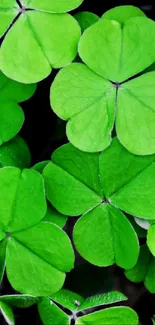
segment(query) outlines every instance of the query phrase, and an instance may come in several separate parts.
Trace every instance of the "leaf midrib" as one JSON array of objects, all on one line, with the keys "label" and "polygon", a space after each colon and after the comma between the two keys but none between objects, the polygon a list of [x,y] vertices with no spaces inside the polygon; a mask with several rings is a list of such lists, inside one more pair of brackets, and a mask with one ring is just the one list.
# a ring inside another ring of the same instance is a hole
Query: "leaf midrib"
[{"label": "leaf midrib", "polygon": [[66,272],[61,270],[57,267],[53,266],[53,264],[49,262],[42,257],[40,256],[30,248],[26,245],[22,243],[23,242],[18,239],[12,234],[12,236],[11,236],[15,242],[16,242],[27,250],[33,254],[31,255],[35,255],[38,259],[43,261],[47,264],[49,265],[56,270],[62,273],[63,274]]}]

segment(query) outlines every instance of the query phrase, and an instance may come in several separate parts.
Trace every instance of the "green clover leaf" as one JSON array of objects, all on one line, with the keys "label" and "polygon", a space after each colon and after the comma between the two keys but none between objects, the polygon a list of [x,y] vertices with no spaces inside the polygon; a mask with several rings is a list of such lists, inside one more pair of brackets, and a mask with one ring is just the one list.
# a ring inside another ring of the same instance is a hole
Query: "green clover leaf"
[{"label": "green clover leaf", "polygon": [[[1,185],[0,194],[0,213],[1,217],[0,222],[0,239],[1,237],[0,246],[0,274],[2,280],[5,264],[6,268],[7,277],[14,289],[22,293],[30,294],[36,296],[45,296],[57,291],[62,287],[65,279],[65,272],[68,272],[73,266],[74,260],[74,256],[71,244],[67,235],[58,227],[52,223],[42,221],[46,212],[46,204],[43,179],[39,173],[31,169],[25,169],[21,172],[18,168],[5,167],[0,169],[0,181]],[[57,240],[59,237],[59,244]]]},{"label": "green clover leaf", "polygon": [[147,246],[148,245],[145,245],[141,246],[139,258],[136,265],[131,269],[125,271],[125,276],[131,281],[135,283],[137,283],[144,282],[145,286],[151,293],[155,293],[155,259],[150,252]]},{"label": "green clover leaf", "polygon": [[84,316],[83,316],[78,319],[77,320],[76,325],[91,325],[95,324],[100,325],[112,325],[110,324],[119,325],[129,324],[134,325],[138,325],[138,317],[135,311],[128,307],[124,307],[120,306],[121,307],[115,307],[107,308],[101,311],[98,311],[94,313]]},{"label": "green clover leaf", "polygon": [[138,259],[139,249],[138,241],[136,233],[129,220],[123,213],[124,212],[139,218],[148,220],[149,222],[154,219],[155,203],[154,199],[155,191],[155,155],[145,156],[136,156],[125,149],[120,143],[117,138],[114,138],[111,144],[106,150],[101,153],[89,153],[81,152],[70,144],[65,145],[57,149],[52,156],[52,160],[44,169],[43,174],[45,181],[45,185],[47,198],[56,209],[61,213],[68,216],[76,216],[83,215],[78,220],[74,227],[73,236],[74,242],[77,249],[82,256],[91,263],[100,266],[107,266],[115,263],[121,267],[129,269],[135,265]]},{"label": "green clover leaf", "polygon": [[[134,325],[138,325],[138,317],[136,313],[131,309],[127,307],[114,307],[101,310],[97,312],[93,312],[92,308],[93,309],[98,306],[103,306],[126,300],[127,298],[122,294],[118,292],[110,292],[103,294],[98,295],[84,299],[78,295],[67,290],[62,290],[53,296],[55,297],[48,298],[44,298],[39,302],[38,307],[39,313],[42,321],[44,325],[56,324],[64,324],[68,325],[72,324],[72,319],[74,319],[76,325],[80,324],[106,324],[123,325],[129,322]],[[66,314],[64,308],[66,308],[70,310],[71,315]],[[86,315],[81,317],[79,312],[86,314]],[[58,307],[55,303],[55,300],[59,305]],[[63,309],[60,308],[63,307]]]},{"label": "green clover leaf", "polygon": [[128,19],[136,17],[145,17],[145,15],[143,11],[138,8],[131,5],[126,5],[124,6],[119,6],[111,9],[107,11],[103,14],[102,19],[113,20],[115,20],[121,24],[124,24]]},{"label": "green clover leaf", "polygon": [[12,307],[23,308],[27,308],[39,302],[39,299],[35,297],[28,295],[21,295],[17,294],[19,295],[8,295],[0,296],[0,310],[5,320],[8,325],[15,325],[15,320],[13,312]]},{"label": "green clover leaf", "polygon": [[24,115],[23,111],[17,103],[21,102],[26,100],[32,96],[36,89],[36,85],[35,84],[27,85],[21,84],[13,80],[8,79],[1,71],[0,74],[0,145],[8,141],[12,138],[18,133],[22,126],[24,121]]},{"label": "green clover leaf", "polygon": [[28,147],[25,141],[21,137],[17,135],[17,136],[8,142],[3,144],[4,145],[0,146],[0,167],[10,166],[17,167],[21,169],[30,167],[31,161],[31,155]]},{"label": "green clover leaf", "polygon": [[[79,6],[83,0],[68,0],[64,1],[60,0],[54,1],[47,0],[41,1],[42,0],[21,1],[21,6],[18,6],[15,0],[3,0],[2,8],[0,4],[0,13],[2,17],[2,23],[9,11],[9,15],[7,25],[11,22],[11,17],[16,18],[8,30],[1,45],[0,54],[0,67],[4,74],[13,79],[25,83],[31,83],[39,81],[47,77],[51,72],[53,68],[59,68],[68,64],[74,59],[77,53],[77,47],[80,36],[80,29],[78,24],[74,18],[66,12]],[[2,25],[2,32],[5,31],[6,23]],[[6,11],[5,7],[10,9]]]},{"label": "green clover leaf", "polygon": [[95,14],[90,12],[84,11],[85,12],[80,12],[74,15],[75,18],[78,22],[81,28],[82,33],[89,27],[95,23],[99,20],[99,17]]},{"label": "green clover leaf", "polygon": [[124,16],[125,22],[121,21],[122,13],[115,9],[112,13],[112,19],[116,14],[116,20],[101,19],[86,30],[81,37],[79,44],[79,55],[85,64],[78,63],[74,63],[62,69],[57,75],[51,87],[51,106],[55,113],[61,118],[68,121],[66,130],[69,141],[75,146],[81,150],[89,152],[93,152],[102,151],[111,144],[111,133],[116,123],[116,132],[120,141],[126,149],[135,154],[140,155],[152,154],[155,153],[155,112],[154,108],[155,104],[154,94],[155,72],[146,73],[138,77],[136,76],[143,71],[155,61],[155,23],[146,17],[138,16],[139,10],[133,9]]}]

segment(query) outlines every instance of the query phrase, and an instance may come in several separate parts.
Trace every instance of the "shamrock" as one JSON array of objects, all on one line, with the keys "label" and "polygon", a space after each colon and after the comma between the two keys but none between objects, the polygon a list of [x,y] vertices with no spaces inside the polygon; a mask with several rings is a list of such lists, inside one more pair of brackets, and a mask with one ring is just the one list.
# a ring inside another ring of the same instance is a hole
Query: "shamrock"
[{"label": "shamrock", "polygon": [[23,124],[24,120],[24,115],[23,111],[17,103],[21,102],[26,100],[32,96],[36,89],[36,85],[35,84],[27,85],[21,84],[13,80],[8,79],[1,71],[0,74],[0,145],[8,141],[16,135],[19,131]]},{"label": "shamrock", "polygon": [[107,325],[110,324],[116,325],[121,324],[123,325],[128,323],[129,321],[131,325],[138,325],[138,317],[136,313],[130,308],[126,307],[113,307],[102,310],[95,312],[96,307],[109,305],[114,303],[124,301],[128,299],[125,296],[119,292],[114,291],[101,294],[84,299],[84,298],[73,292],[69,291],[64,288],[57,293],[49,298],[44,298],[39,301],[38,306],[39,313],[42,321],[44,325],[59,324],[71,325],[74,319],[74,324],[79,325],[103,324]]},{"label": "shamrock", "polygon": [[74,59],[77,53],[77,47],[80,36],[80,29],[78,24],[74,18],[66,12],[71,10],[79,6],[83,0],[68,0],[64,1],[60,0],[20,0],[18,3],[14,0],[2,0],[0,7],[0,13],[1,23],[0,34],[5,36],[0,51],[0,66],[2,71],[9,77],[15,80],[25,83],[31,83],[36,82],[45,78],[50,74],[53,68],[59,68],[68,64]]},{"label": "shamrock", "polygon": [[155,61],[155,23],[151,20],[147,18],[137,9],[130,8],[129,12],[127,13],[129,7],[120,9],[120,13],[116,8],[104,15],[98,22],[94,24],[85,31],[82,36],[79,43],[78,52],[80,57],[84,63],[74,63],[62,69],[57,75],[51,87],[51,106],[55,113],[61,118],[67,121],[67,135],[70,142],[82,151],[93,152],[102,151],[111,144],[111,134],[115,123],[117,136],[122,145],[131,152],[138,155],[155,154],[155,98],[154,94],[155,80],[155,72],[141,73]]},{"label": "shamrock", "polygon": [[66,233],[53,223],[42,221],[46,212],[46,204],[43,179],[39,173],[31,169],[24,169],[21,173],[20,169],[13,167],[5,167],[0,169],[0,216],[1,214],[0,223],[0,276],[2,280],[4,270],[6,264],[6,269],[7,277],[14,289],[22,293],[30,294],[36,296],[45,296],[57,291],[62,287],[65,279],[65,272],[68,272],[73,267],[74,259],[74,255],[70,241]]},{"label": "shamrock", "polygon": [[77,249],[82,256],[91,263],[100,266],[107,266],[116,262],[119,266],[127,269],[133,267],[138,259],[139,247],[136,233],[128,220],[122,211],[139,218],[146,219],[154,219],[155,203],[154,197],[155,193],[155,155],[145,156],[136,156],[127,151],[120,143],[117,138],[114,138],[110,147],[101,153],[89,153],[81,152],[70,144],[65,145],[56,150],[52,156],[52,160],[44,169],[43,174],[45,181],[46,194],[48,199],[57,210],[65,215],[76,216],[82,215],[76,223],[73,232],[73,238]]}]

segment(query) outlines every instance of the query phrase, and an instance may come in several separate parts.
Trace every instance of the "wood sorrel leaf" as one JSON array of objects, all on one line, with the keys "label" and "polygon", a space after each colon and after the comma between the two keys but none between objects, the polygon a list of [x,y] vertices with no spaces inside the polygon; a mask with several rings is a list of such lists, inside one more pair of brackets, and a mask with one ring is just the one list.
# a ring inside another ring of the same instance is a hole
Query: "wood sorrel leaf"
[{"label": "wood sorrel leaf", "polygon": [[138,317],[135,311],[128,307],[123,307],[119,306],[121,307],[113,307],[99,311],[93,313],[85,316],[83,316],[77,319],[76,324],[77,325],[91,325],[95,324],[102,325],[112,325],[110,324],[117,325],[123,325],[125,324],[138,325]]},{"label": "wood sorrel leaf", "polygon": [[[6,251],[7,243],[7,239],[5,238],[4,237],[6,237],[6,235],[3,231],[3,236],[4,240],[3,238],[3,241],[1,236],[0,246],[0,282],[2,282],[5,269],[6,263]],[[1,235],[2,235],[2,229],[1,231]]]},{"label": "wood sorrel leaf", "polygon": [[101,150],[109,145],[111,141],[111,130],[113,129],[114,121],[114,108],[115,104],[116,90],[110,82],[96,74],[86,66],[80,63],[75,63],[63,69],[59,72],[51,88],[51,105],[56,114],[64,120],[69,120],[67,124],[67,135],[70,141],[77,147],[82,150],[92,152]]},{"label": "wood sorrel leaf", "polygon": [[82,0],[56,0],[58,1],[45,0],[43,3],[42,0],[21,0],[21,3],[26,6],[27,5],[29,5],[29,7],[41,10],[49,11],[55,13],[61,13],[69,11],[74,9],[79,6],[84,1]]},{"label": "wood sorrel leaf", "polygon": [[23,1],[22,8],[18,7],[17,12],[16,20],[7,33],[2,43],[0,53],[0,66],[3,73],[12,79],[25,83],[34,83],[47,77],[51,73],[52,67],[59,68],[71,62],[75,57],[77,53],[77,46],[80,36],[80,29],[76,20],[71,15],[64,13],[59,15],[59,12],[63,12],[74,8],[79,5],[82,1],[75,0],[74,2],[70,1],[68,3],[60,0],[55,3],[47,0],[43,2],[41,1],[35,0],[33,1]]},{"label": "wood sorrel leaf", "polygon": [[31,155],[28,147],[26,143],[20,136],[16,136],[16,137],[9,141],[10,142],[5,143],[1,146],[0,147],[0,167],[11,166],[21,168],[21,169],[30,167],[31,161]]},{"label": "wood sorrel leaf", "polygon": [[50,222],[55,224],[61,228],[63,228],[66,223],[68,218],[66,218],[68,217],[61,214],[56,210],[48,203],[47,206],[47,210],[45,216],[43,220],[44,221]]},{"label": "wood sorrel leaf", "polygon": [[81,306],[85,300],[85,299],[76,293],[73,292],[66,289],[61,289],[61,290],[54,294],[50,297],[53,301],[64,307],[73,312],[80,308],[77,306]]},{"label": "wood sorrel leaf", "polygon": [[[84,151],[91,152],[101,151],[110,145],[111,139],[111,132],[116,121],[116,132],[121,143],[131,152],[138,155],[146,155],[155,153],[155,130],[154,126],[155,122],[154,111],[154,92],[155,72],[144,74],[136,78],[137,74],[142,72],[155,61],[155,23],[151,20],[145,17],[140,17],[136,10],[131,7],[128,13],[132,18],[127,19],[127,9],[125,6],[123,10],[126,14],[123,26],[119,20],[119,15],[124,17],[120,12],[118,16],[118,21],[114,20],[101,19],[83,33],[79,45],[79,55],[86,65],[78,64],[72,64],[58,73],[51,88],[51,106],[55,113],[61,118],[68,121],[66,130],[69,141],[78,148]],[[129,81],[132,76],[135,79]],[[116,8],[116,19],[118,13]]]},{"label": "wood sorrel leaf", "polygon": [[37,85],[35,84],[23,84],[15,81],[8,78],[1,72],[0,73],[0,100],[10,100],[20,103],[18,102],[22,102],[30,98],[34,93],[36,89]]},{"label": "wood sorrel leaf", "polygon": [[0,7],[0,22],[1,20],[0,29],[0,37],[4,36],[3,35],[6,31],[10,25],[11,23],[18,13],[18,6],[16,1],[12,0],[1,0]]},{"label": "wood sorrel leaf", "polygon": [[155,259],[151,254],[147,246],[146,245],[142,245],[144,246],[141,246],[139,258],[137,264],[130,270],[126,270],[125,273],[126,277],[131,281],[137,283],[144,281],[145,286],[151,293],[155,293]]},{"label": "wood sorrel leaf", "polygon": [[127,6],[119,6],[111,9],[105,12],[101,18],[104,19],[111,20],[115,20],[119,22],[120,24],[124,24],[128,19],[135,17],[145,16],[144,12],[138,8],[130,5],[125,5]]},{"label": "wood sorrel leaf", "polygon": [[21,230],[30,227],[40,221],[44,217],[46,210],[46,204],[44,190],[44,186],[42,176],[34,170],[25,169],[21,172],[18,168],[9,167],[5,167],[0,169],[0,181],[1,185],[0,190],[0,216],[1,214],[0,223],[0,228],[8,232],[12,232]]},{"label": "wood sorrel leaf", "polygon": [[99,17],[95,14],[90,12],[84,11],[85,12],[80,12],[74,15],[74,17],[78,22],[81,28],[82,33],[89,27],[95,23],[99,20]]},{"label": "wood sorrel leaf", "polygon": [[41,300],[38,298],[30,295],[26,295],[16,294],[14,295],[8,295],[0,296],[0,302],[3,302],[13,307],[22,308],[27,308],[39,302]]},{"label": "wood sorrel leaf", "polygon": [[[78,150],[71,145],[67,144],[55,151],[52,157],[53,162],[51,162],[44,168],[43,175],[45,180],[46,192],[47,197],[52,204],[57,210],[66,215],[76,216],[83,213],[89,209],[95,206],[102,202],[101,193],[101,188],[100,183],[98,177],[98,155],[92,155],[88,153],[83,153]],[[62,200],[58,199],[62,195]],[[77,164],[73,163],[76,159]],[[67,191],[66,188],[66,183],[67,185]]]},{"label": "wood sorrel leaf", "polygon": [[[107,150],[100,154],[93,154],[82,152],[75,148],[70,144],[65,145],[56,150],[52,156],[52,162],[45,167],[43,174],[45,181],[46,195],[49,200],[61,213],[72,216],[84,214],[77,222],[74,229],[74,241],[77,248],[81,255],[90,262],[96,265],[103,266],[111,265],[115,262],[122,267],[129,268],[136,264],[139,252],[139,247],[136,233],[128,220],[118,208],[115,203],[115,196],[126,186],[130,184],[130,180],[135,179],[138,173],[152,163],[154,157],[143,157],[135,156],[127,151],[115,138],[111,145]],[[131,199],[131,207],[136,213],[137,209],[133,199],[133,205]],[[124,200],[128,203],[128,195]],[[128,159],[130,164],[125,164]]]},{"label": "wood sorrel leaf", "polygon": [[35,296],[48,296],[57,291],[62,287],[65,279],[65,272],[68,272],[73,267],[74,257],[72,246],[68,237],[59,227],[51,223],[41,221],[46,213],[46,204],[43,179],[39,173],[32,169],[25,169],[21,171],[17,168],[6,167],[0,169],[0,181],[1,185],[0,202],[0,213],[1,217],[0,224],[1,233],[0,266],[1,264],[0,276],[3,276],[4,267],[5,263],[7,276],[13,288],[19,292]]},{"label": "wood sorrel leaf", "polygon": [[2,301],[0,301],[0,309],[1,313],[3,316],[6,322],[6,324],[11,325],[15,325],[15,320],[14,315],[12,309],[9,305]]},{"label": "wood sorrel leaf", "polygon": [[41,302],[38,305],[38,309],[40,317],[44,325],[59,325],[61,324],[66,325],[70,325],[70,317],[64,312],[48,298],[42,298]]},{"label": "wood sorrel leaf", "polygon": [[[7,251],[6,264],[7,276],[13,287],[17,290],[23,293],[29,293],[35,296],[47,296],[60,289],[64,283],[65,277],[65,272],[68,272],[73,266],[74,260],[74,256],[71,244],[67,236],[60,228],[53,224],[42,222],[35,226],[12,235],[8,243]],[[16,258],[17,263],[14,263],[14,256],[18,256]],[[31,270],[30,268],[29,261],[31,261],[32,265]],[[59,243],[58,245],[57,238],[59,238]],[[31,277],[29,276],[31,271]]]},{"label": "wood sorrel leaf", "polygon": [[91,263],[100,266],[106,266],[111,265],[115,263],[120,266],[127,269],[136,264],[138,258],[139,252],[139,247],[136,233],[128,220],[119,210],[108,204],[101,204],[96,208],[83,215],[78,221],[75,226],[73,236],[75,245],[80,254],[87,260]]},{"label": "wood sorrel leaf", "polygon": [[151,253],[155,256],[155,244],[154,240],[155,236],[155,224],[152,224],[149,228],[147,234],[147,244]]}]

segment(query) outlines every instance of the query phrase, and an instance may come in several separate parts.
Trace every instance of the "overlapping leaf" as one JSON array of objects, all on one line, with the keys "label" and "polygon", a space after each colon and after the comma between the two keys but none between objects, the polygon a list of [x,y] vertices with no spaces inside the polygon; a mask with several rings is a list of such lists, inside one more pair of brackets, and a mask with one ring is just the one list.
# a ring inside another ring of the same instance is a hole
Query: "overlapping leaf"
[{"label": "overlapping leaf", "polygon": [[8,141],[16,135],[19,131],[24,121],[24,114],[18,103],[26,100],[32,96],[36,88],[36,84],[28,85],[24,85],[17,82],[9,79],[4,75],[0,71],[0,145]]},{"label": "overlapping leaf", "polygon": [[[31,294],[35,296],[45,296],[57,291],[62,287],[65,277],[65,272],[67,272],[73,267],[74,259],[74,255],[70,241],[66,234],[58,227],[51,223],[41,221],[46,213],[46,203],[42,176],[34,170],[25,169],[21,172],[18,168],[0,168],[0,181],[1,185],[0,196],[0,212],[1,218],[0,222],[1,236],[1,253],[0,257],[1,261],[1,269],[0,271],[2,279],[5,265],[7,276],[14,289],[22,293]],[[59,237],[59,243],[57,240]]]},{"label": "overlapping leaf", "polygon": [[21,169],[30,167],[31,161],[31,155],[28,147],[26,143],[20,136],[16,136],[16,137],[9,141],[10,142],[5,143],[1,146],[0,147],[0,167],[11,166],[17,167]]},{"label": "overlapping leaf", "polygon": [[75,18],[78,22],[81,28],[82,33],[83,32],[89,27],[95,23],[99,20],[99,17],[95,14],[90,12],[84,11],[85,12],[80,12],[74,15]]},{"label": "overlapping leaf", "polygon": [[15,318],[13,312],[12,307],[25,308],[29,307],[39,302],[39,299],[35,297],[27,295],[8,295],[10,296],[5,295],[4,296],[0,296],[0,310],[5,320],[8,325],[15,325]]},{"label": "overlapping leaf", "polygon": [[[98,306],[120,302],[127,299],[124,295],[118,292],[109,292],[105,294],[98,295],[85,299],[73,292],[69,291],[65,289],[63,289],[51,297],[52,300],[45,298],[41,300],[38,305],[39,314],[44,325],[56,324],[71,324],[71,320],[75,318],[75,324],[79,324],[81,319],[79,316],[81,311],[89,313],[94,308]],[[69,316],[66,313],[64,308],[70,309],[71,316]],[[62,309],[55,304],[55,302],[59,304],[62,308]]]},{"label": "overlapping leaf", "polygon": [[144,282],[145,286],[151,293],[155,293],[155,259],[151,254],[147,246],[146,245],[142,245],[144,246],[141,246],[139,258],[137,264],[132,269],[125,271],[125,274],[127,278],[133,282],[137,283]]},{"label": "overlapping leaf", "polygon": [[[128,6],[120,9],[116,8],[106,14],[96,23],[85,31],[82,36],[79,45],[79,54],[85,65],[79,63],[73,64],[61,70],[56,77],[51,89],[51,106],[57,115],[63,119],[68,121],[67,126],[67,136],[71,143],[81,150],[89,152],[95,152],[103,150],[110,145],[111,139],[111,132],[115,123],[118,137],[121,143],[131,152],[140,155],[151,154],[155,153],[155,99],[154,94],[155,76],[155,72],[147,73],[136,78],[137,74],[141,73],[155,61],[155,23],[151,20],[145,17],[139,9]],[[132,76],[133,80],[129,81]]]},{"label": "overlapping leaf", "polygon": [[[77,53],[77,47],[80,36],[80,29],[78,24],[74,18],[65,12],[73,9],[81,4],[83,0],[54,1],[44,0],[46,1],[34,0],[21,2],[22,9],[18,6],[15,0],[3,0],[2,8],[0,4],[0,11],[3,21],[6,15],[6,10],[3,10],[3,6],[7,6],[11,16],[16,17],[16,19],[6,34],[0,50],[0,67],[4,74],[13,79],[25,83],[31,83],[36,82],[45,78],[51,73],[52,67],[59,68],[71,62],[75,57]],[[9,15],[8,19],[7,26],[11,23],[11,19]],[[5,31],[5,24],[3,24],[1,33]],[[15,4],[16,11],[13,9]]]},{"label": "overlapping leaf", "polygon": [[77,149],[70,144],[65,145],[59,148],[53,153],[51,162],[44,168],[43,175],[45,180],[46,194],[48,199],[55,208],[61,213],[71,216],[78,216],[84,214],[76,223],[73,234],[75,245],[81,255],[87,260],[95,265],[104,266],[110,265],[116,262],[120,266],[129,269],[136,263],[139,252],[139,247],[136,233],[128,220],[121,210],[136,217],[150,221],[154,219],[155,203],[154,199],[155,191],[155,155],[145,156],[136,156],[127,151],[120,143],[116,137],[108,148],[100,154],[96,153],[91,154],[82,152]]}]

